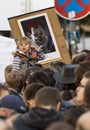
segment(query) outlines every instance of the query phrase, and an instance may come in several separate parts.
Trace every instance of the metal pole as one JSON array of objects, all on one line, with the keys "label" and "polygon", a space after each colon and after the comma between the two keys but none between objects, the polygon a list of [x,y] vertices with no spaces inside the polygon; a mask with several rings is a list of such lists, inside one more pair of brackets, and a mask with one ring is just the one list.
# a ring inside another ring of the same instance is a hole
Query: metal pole
[{"label": "metal pole", "polygon": [[25,7],[26,13],[30,12],[31,10],[31,1],[29,0],[25,0]]},{"label": "metal pole", "polygon": [[70,37],[69,50],[71,58],[72,56],[72,42],[71,44],[72,40],[72,23],[70,19]]},{"label": "metal pole", "polygon": [[85,49],[86,48],[85,43],[85,32],[83,32],[82,37],[83,49]]}]

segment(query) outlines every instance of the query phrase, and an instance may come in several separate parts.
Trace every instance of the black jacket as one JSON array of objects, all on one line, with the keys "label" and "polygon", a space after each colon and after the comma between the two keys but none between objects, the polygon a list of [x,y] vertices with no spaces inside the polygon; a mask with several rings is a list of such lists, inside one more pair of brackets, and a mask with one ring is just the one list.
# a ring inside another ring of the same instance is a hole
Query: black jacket
[{"label": "black jacket", "polygon": [[29,112],[23,115],[18,116],[17,119],[14,120],[13,123],[15,127],[16,130],[43,130],[51,123],[58,120],[62,120],[62,118],[60,114],[61,113],[59,113],[53,109],[50,110],[42,108],[32,108]]}]

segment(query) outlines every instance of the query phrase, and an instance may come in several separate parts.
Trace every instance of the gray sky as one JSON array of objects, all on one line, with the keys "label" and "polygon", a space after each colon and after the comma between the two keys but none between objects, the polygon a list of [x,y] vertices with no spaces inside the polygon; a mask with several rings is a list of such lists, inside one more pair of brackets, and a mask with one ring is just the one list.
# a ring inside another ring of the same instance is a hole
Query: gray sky
[{"label": "gray sky", "polygon": [[[29,10],[33,11],[37,11],[38,10],[43,9],[54,6],[54,0],[0,0],[0,31],[5,30],[11,30],[8,22],[8,18],[16,16],[22,14],[29,12]],[[25,3],[29,4],[28,5],[30,4],[30,6],[27,6],[26,8]]]}]

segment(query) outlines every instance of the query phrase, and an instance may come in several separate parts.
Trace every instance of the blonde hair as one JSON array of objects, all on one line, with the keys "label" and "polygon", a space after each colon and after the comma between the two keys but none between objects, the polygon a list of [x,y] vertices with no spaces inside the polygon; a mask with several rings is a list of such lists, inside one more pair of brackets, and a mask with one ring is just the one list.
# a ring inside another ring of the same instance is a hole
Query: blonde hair
[{"label": "blonde hair", "polygon": [[18,39],[17,44],[17,48],[18,48],[20,43],[23,41],[29,44],[30,46],[32,44],[31,39],[25,36],[26,37],[20,37],[22,38]]}]

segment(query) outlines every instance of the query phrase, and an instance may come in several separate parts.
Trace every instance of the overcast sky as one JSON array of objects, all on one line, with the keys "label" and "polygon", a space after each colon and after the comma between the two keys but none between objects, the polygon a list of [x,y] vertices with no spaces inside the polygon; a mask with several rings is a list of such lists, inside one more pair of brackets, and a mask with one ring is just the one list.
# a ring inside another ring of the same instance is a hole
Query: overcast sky
[{"label": "overcast sky", "polygon": [[[0,28],[1,32],[3,30],[11,30],[8,22],[8,18],[22,14],[23,14],[29,11],[29,10],[34,11],[38,10],[43,9],[54,6],[54,0],[0,0]],[[26,4],[24,3],[28,3],[28,5],[30,4],[30,6],[25,7],[27,6],[25,6]]]}]

